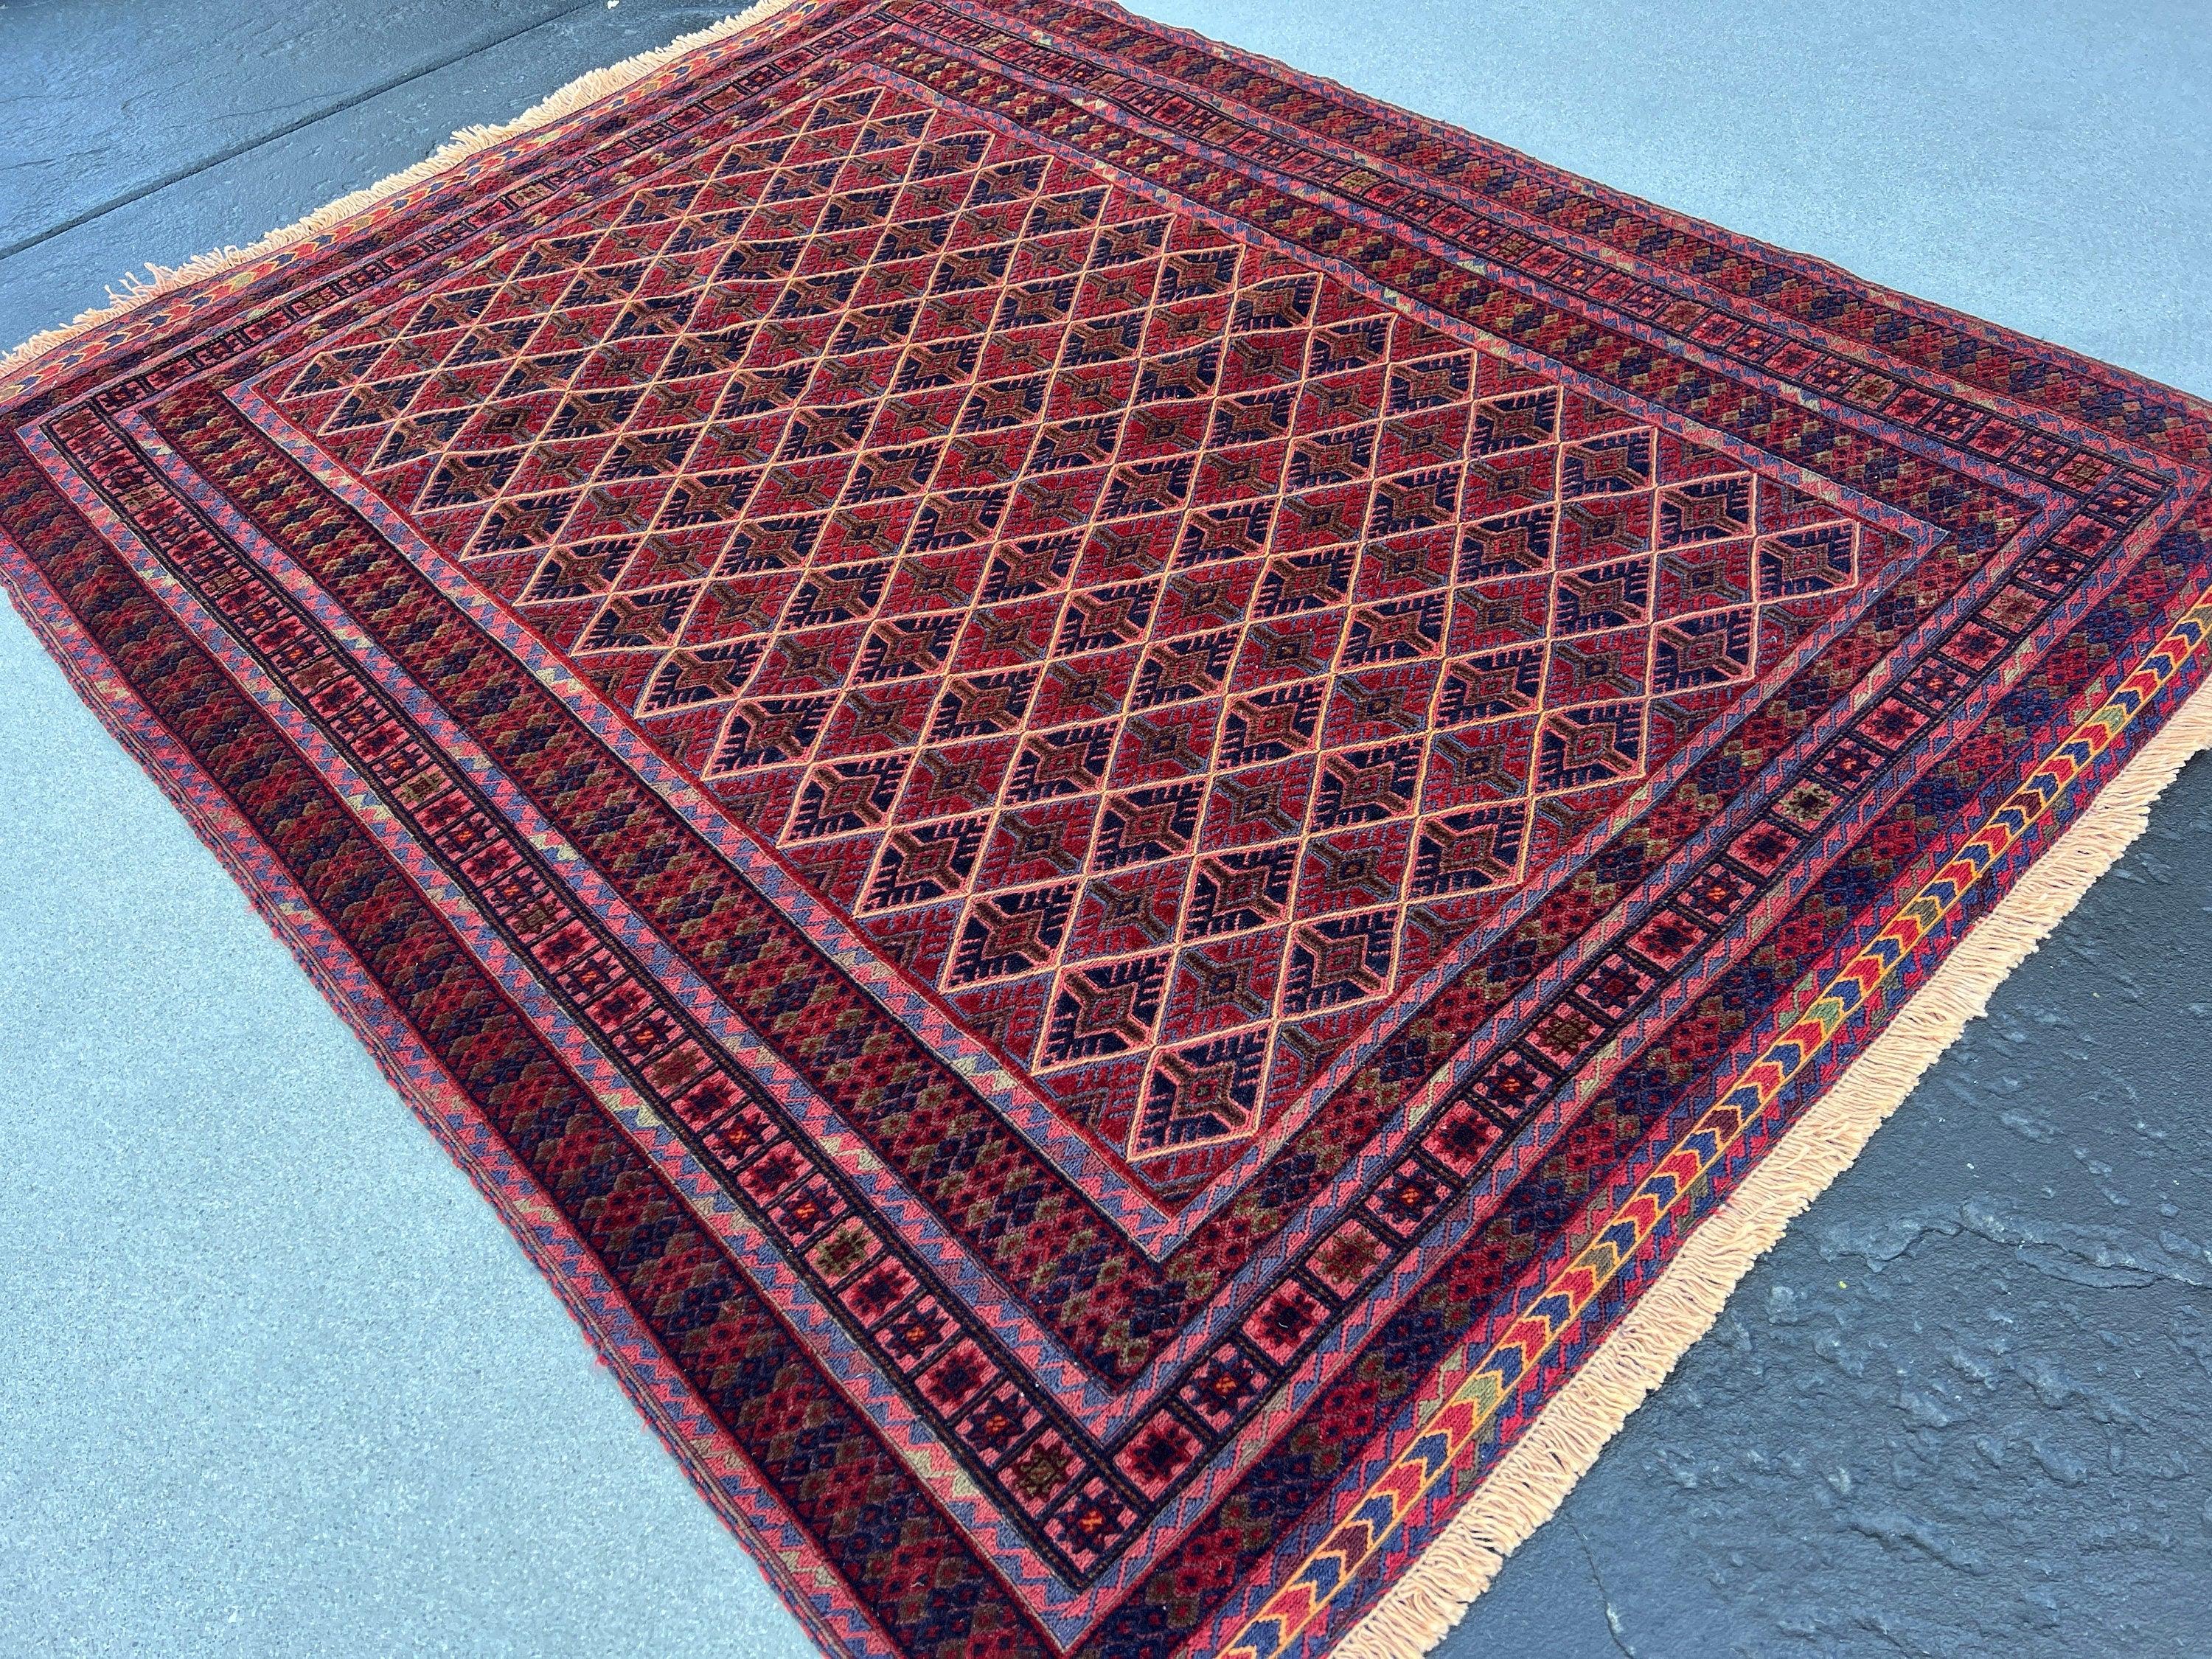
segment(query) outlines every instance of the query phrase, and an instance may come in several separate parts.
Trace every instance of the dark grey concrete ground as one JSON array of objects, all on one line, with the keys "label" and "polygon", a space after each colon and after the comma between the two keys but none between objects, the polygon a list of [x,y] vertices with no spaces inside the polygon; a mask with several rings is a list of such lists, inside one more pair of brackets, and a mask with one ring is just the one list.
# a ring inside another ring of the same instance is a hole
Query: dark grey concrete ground
[{"label": "dark grey concrete ground", "polygon": [[[0,629],[0,1650],[36,1653],[781,1653],[796,1638],[509,1245],[144,780],[135,775],[9,617]],[[1777,1250],[1443,1650],[1561,1656],[2212,1654],[2212,767],[2199,762],[2157,809],[2153,827]],[[1552,161],[2186,386],[2212,392],[2212,17],[2202,4],[1806,7],[1157,0],[1144,9],[1467,124]],[[416,158],[453,127],[509,114],[571,76],[714,19],[717,8],[646,0],[387,0],[387,4],[13,0],[0,5],[0,336],[11,340],[93,302],[125,267],[246,238]]]}]

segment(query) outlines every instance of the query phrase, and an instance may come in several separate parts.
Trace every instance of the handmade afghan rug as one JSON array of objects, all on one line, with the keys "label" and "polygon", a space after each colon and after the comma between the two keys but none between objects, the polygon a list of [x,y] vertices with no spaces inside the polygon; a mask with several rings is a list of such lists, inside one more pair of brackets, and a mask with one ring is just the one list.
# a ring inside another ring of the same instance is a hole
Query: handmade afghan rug
[{"label": "handmade afghan rug", "polygon": [[2080,891],[2209,723],[2177,712],[2205,672],[2212,410],[2175,392],[1568,177],[1484,141],[1089,0],[811,0],[580,84],[548,112],[18,355],[1,393],[0,549],[17,603],[504,1214],[676,1454],[819,1641],[847,1655],[1156,1656],[1418,1652],[1554,1503],[1789,1214],[1841,1165],[2003,969]]}]

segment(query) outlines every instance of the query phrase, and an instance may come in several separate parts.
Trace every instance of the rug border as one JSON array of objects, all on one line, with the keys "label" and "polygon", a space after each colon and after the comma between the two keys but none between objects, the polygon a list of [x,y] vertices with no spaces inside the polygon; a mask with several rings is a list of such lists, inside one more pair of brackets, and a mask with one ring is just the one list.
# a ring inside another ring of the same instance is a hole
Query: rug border
[{"label": "rug border", "polygon": [[[1404,1659],[1434,1649],[1493,1581],[1506,1558],[1549,1519],[1635,1410],[1715,1322],[1737,1283],[1860,1153],[1926,1071],[1986,1009],[1990,997],[2148,828],[2150,808],[2193,757],[2212,748],[2212,680],[2191,693],[1895,1012],[1884,1029],[1697,1228],[1579,1368],[1543,1407],[1447,1523],[1329,1650],[1333,1659]],[[422,161],[325,204],[242,246],[219,246],[170,268],[148,262],[146,277],[125,274],[121,293],[0,353],[0,391],[29,378],[60,348],[182,289],[264,262],[499,145],[541,133],[702,48],[750,31],[806,0],[758,0],[742,12],[569,81],[508,121],[461,128]],[[530,1224],[489,1187],[469,1152],[444,1133],[429,1104],[325,982],[313,958],[192,805],[170,787],[164,769],[126,735],[46,632],[29,596],[0,582],[29,629],[109,732],[172,801],[433,1134],[477,1185],[638,1407],[812,1640],[851,1651],[771,1565],[775,1553],[725,1506],[666,1430],[617,1347],[532,1244]],[[1798,254],[1829,276],[1895,299],[1914,300],[1812,254]],[[2073,360],[2097,362],[2065,346],[2036,342]]]},{"label": "rug border", "polygon": [[[825,1653],[864,1659],[878,1651],[837,1635],[787,1559],[728,1497],[700,1447],[706,1437],[682,1424],[665,1396],[690,1388],[543,1186],[516,1164],[504,1140],[426,1048],[344,942],[318,936],[328,925],[251,824],[90,636],[21,550],[0,533],[0,589],[70,689],[125,755],[149,777],[364,1050],[380,1073],[493,1211],[642,1420],[808,1636]],[[696,1401],[693,1413],[727,1436],[711,1407]],[[849,1596],[856,1625],[871,1620],[865,1604]],[[256,872],[264,859],[277,873]]]},{"label": "rug border", "polygon": [[1715,1323],[1737,1284],[1814,1200],[1854,1164],[1878,1127],[1904,1103],[1921,1077],[1987,1009],[1991,996],[2149,827],[2151,808],[2191,758],[2212,748],[2212,679],[2189,694],[1983,918],[1974,923],[1870,1042],[1692,1232],[1593,1352],[1547,1402],[1439,1532],[1330,1650],[1331,1659],[1403,1659],[1435,1649],[1492,1583],[1507,1558],[1556,1511],[1633,1412]]}]

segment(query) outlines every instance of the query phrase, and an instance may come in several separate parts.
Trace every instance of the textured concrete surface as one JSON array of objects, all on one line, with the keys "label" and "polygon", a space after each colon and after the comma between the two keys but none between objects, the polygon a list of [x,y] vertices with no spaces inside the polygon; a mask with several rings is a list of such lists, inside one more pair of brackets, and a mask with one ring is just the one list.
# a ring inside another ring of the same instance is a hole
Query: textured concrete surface
[{"label": "textured concrete surface", "polygon": [[[0,622],[0,1651],[39,1654],[796,1655],[805,1644],[586,1349],[550,1293],[155,789],[105,737],[10,615]],[[2153,828],[1771,1257],[1443,1650],[1563,1656],[2212,1653],[2212,765],[2198,763],[2157,810]],[[1771,5],[1153,0],[1143,9],[1471,126],[1564,166],[2190,387],[2211,392],[2212,15],[2199,4]],[[715,7],[630,0],[285,4],[15,0],[0,7],[0,100],[13,139],[0,167],[0,335],[12,339],[92,303],[125,268],[246,238],[414,159],[458,125],[508,115],[573,76],[712,20]]]}]

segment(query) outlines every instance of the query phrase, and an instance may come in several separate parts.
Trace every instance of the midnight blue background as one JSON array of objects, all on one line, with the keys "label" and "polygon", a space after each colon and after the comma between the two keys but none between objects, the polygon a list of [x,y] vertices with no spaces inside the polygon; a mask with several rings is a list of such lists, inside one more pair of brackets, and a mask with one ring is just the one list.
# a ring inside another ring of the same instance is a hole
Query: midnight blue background
[{"label": "midnight blue background", "polygon": [[[112,744],[10,613],[0,634],[0,1650],[37,1654],[778,1656],[807,1651],[793,1625],[589,1352],[536,1273],[149,781]],[[2187,771],[2139,842],[1771,1256],[1443,1650],[1452,1656],[2212,1652],[2212,765]],[[1142,9],[1480,131],[1572,170],[2201,392],[2212,392],[2212,15],[2204,5],[1458,3],[1431,0],[1152,0]],[[249,238],[417,158],[453,127],[513,113],[575,75],[716,19],[715,8],[668,3],[14,0],[0,6],[0,341],[93,304],[126,266]]]}]

